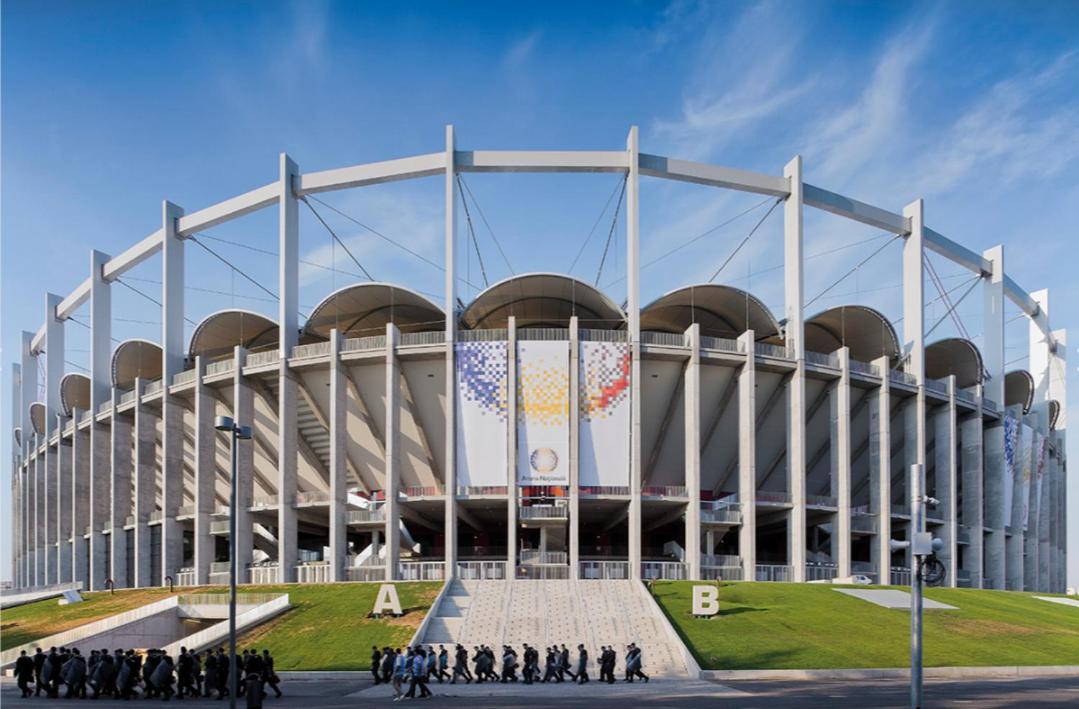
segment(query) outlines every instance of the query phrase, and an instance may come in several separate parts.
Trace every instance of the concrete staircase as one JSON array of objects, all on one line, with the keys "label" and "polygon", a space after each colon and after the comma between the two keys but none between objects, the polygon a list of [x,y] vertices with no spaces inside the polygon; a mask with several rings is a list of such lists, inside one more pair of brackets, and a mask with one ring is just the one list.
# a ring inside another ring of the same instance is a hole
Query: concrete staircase
[{"label": "concrete staircase", "polygon": [[[593,664],[601,646],[613,645],[618,654],[617,673],[622,670],[626,644],[633,642],[642,648],[645,672],[651,675],[684,677],[688,674],[679,640],[671,637],[643,585],[639,582],[615,580],[537,580],[469,581],[454,580],[427,626],[422,643],[431,645],[460,643],[471,649],[473,645],[484,644],[497,648],[504,644],[513,645],[520,653],[523,642],[541,649],[552,644],[564,644],[571,649],[571,657],[576,661],[578,643],[584,643]],[[599,670],[590,665],[589,672],[595,677]]]}]

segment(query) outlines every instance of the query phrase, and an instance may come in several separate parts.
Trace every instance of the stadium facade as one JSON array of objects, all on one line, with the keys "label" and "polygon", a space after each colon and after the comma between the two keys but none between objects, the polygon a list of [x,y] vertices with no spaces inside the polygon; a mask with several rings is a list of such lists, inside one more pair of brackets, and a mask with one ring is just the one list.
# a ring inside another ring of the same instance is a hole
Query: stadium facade
[{"label": "stadium facade", "polygon": [[[440,152],[308,174],[282,154],[279,177],[271,183],[193,213],[165,201],[160,227],[117,256],[91,251],[89,277],[66,296],[47,294],[44,326],[24,334],[21,362],[14,364],[12,512],[14,579],[19,588],[81,581],[86,588],[212,583],[227,580],[230,476],[229,440],[213,424],[223,414],[254,429],[237,451],[237,563],[249,583],[462,578],[665,578],[806,581],[865,574],[878,583],[909,583],[910,556],[889,541],[911,538],[911,474],[920,464],[928,494],[939,502],[927,512],[951,586],[1062,592],[1065,581],[1065,332],[1050,329],[1048,292],[1028,293],[1005,274],[1002,246],[977,254],[925,225],[921,200],[897,214],[803,182],[799,157],[774,176],[639,153],[636,128],[622,151],[459,151],[450,127]],[[620,306],[598,289],[568,276],[546,273],[513,276],[461,304],[456,288],[458,172],[618,172],[626,175],[627,304]],[[424,176],[445,176],[445,292],[441,303],[393,283],[363,283],[329,293],[305,322],[298,322],[298,203],[308,195]],[[772,196],[782,201],[785,311],[774,314],[750,293],[729,286],[688,284],[649,303],[640,303],[638,189],[641,178],[666,179]],[[185,240],[197,232],[264,208],[277,210],[279,224],[278,318],[230,309],[208,316],[184,339]],[[803,289],[803,212],[821,209],[902,237],[903,318],[900,332],[878,311],[855,304],[807,314]],[[980,276],[985,322],[981,348],[962,338],[927,342],[924,257],[929,250]],[[122,274],[156,254],[162,261],[161,340],[112,341],[110,291]],[[1014,301],[1030,323],[1029,371],[1004,371],[1004,299]],[[90,374],[65,373],[64,323],[87,302],[90,314]],[[40,359],[45,373],[44,397],[38,401]]]}]

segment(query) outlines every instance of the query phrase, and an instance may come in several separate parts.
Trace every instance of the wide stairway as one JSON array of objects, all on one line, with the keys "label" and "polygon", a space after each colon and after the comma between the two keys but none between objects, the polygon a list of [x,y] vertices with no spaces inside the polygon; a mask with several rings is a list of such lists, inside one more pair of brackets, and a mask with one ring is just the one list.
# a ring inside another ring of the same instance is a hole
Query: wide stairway
[{"label": "wide stairway", "polygon": [[658,676],[687,676],[681,649],[669,635],[643,584],[632,581],[608,580],[545,580],[469,581],[454,580],[439,604],[424,634],[423,643],[429,645],[460,643],[470,649],[476,645],[485,644],[496,649],[507,644],[522,652],[522,642],[540,648],[543,663],[543,648],[553,644],[564,644],[571,649],[571,661],[577,662],[577,645],[583,643],[590,655],[590,674],[594,680],[599,672],[594,663],[601,646],[613,645],[618,655],[616,675],[622,671],[626,645],[633,642],[642,648],[644,673]]}]

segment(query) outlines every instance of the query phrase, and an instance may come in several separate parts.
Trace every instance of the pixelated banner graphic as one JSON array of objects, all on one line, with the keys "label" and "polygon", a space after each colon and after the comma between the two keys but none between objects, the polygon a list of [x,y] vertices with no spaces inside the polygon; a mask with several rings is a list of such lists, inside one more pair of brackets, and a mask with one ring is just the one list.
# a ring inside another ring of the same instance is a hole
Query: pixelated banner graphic
[{"label": "pixelated banner graphic", "polygon": [[508,367],[508,346],[506,342],[487,341],[483,342],[460,342],[455,345],[457,407],[456,430],[456,449],[457,483],[461,486],[506,486],[509,468],[507,447],[508,433]]},{"label": "pixelated banner graphic", "polygon": [[517,470],[518,482],[522,485],[569,485],[569,343],[565,341],[522,341],[517,344],[517,427],[518,435]]},{"label": "pixelated banner graphic", "polygon": [[581,486],[629,486],[631,393],[631,351],[628,343],[582,341],[579,345],[579,478]]}]

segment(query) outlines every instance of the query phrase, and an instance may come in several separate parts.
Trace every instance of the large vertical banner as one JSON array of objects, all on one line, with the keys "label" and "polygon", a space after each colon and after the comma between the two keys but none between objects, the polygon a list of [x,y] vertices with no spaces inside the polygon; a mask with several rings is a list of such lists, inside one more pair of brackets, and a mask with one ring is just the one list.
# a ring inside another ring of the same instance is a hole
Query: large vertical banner
[{"label": "large vertical banner", "polygon": [[1012,507],[1013,496],[1014,492],[1018,430],[1018,420],[1005,414],[1004,419],[1004,448],[1005,460],[1004,483],[1004,498],[1005,526],[1011,526],[1013,512]]},{"label": "large vertical banner", "polygon": [[1026,527],[1028,523],[1033,459],[1034,452],[1033,447],[1033,429],[1024,423],[1021,427],[1020,437],[1021,441],[1019,467],[1019,493],[1021,502],[1020,517],[1018,524],[1020,528]]},{"label": "large vertical banner", "polygon": [[456,422],[456,460],[458,486],[507,486],[508,460],[507,446],[508,436],[508,371],[507,367],[508,347],[506,342],[485,341],[481,342],[460,342],[455,345],[457,417]]},{"label": "large vertical banner", "polygon": [[[1034,447],[1034,458],[1035,482],[1034,486],[1033,499],[1038,500],[1040,505],[1043,475],[1045,470],[1047,455],[1047,437],[1043,435],[1039,432],[1035,432]],[[1047,511],[1039,508],[1039,517],[1043,518]]]},{"label": "large vertical banner", "polygon": [[567,341],[520,341],[517,345],[518,392],[517,397],[518,456],[517,469],[518,483],[522,485],[569,485],[569,349]]},{"label": "large vertical banner", "polygon": [[628,343],[582,341],[579,345],[579,392],[578,399],[580,411],[579,444],[579,485],[587,487],[629,486],[631,393],[631,351]]}]

